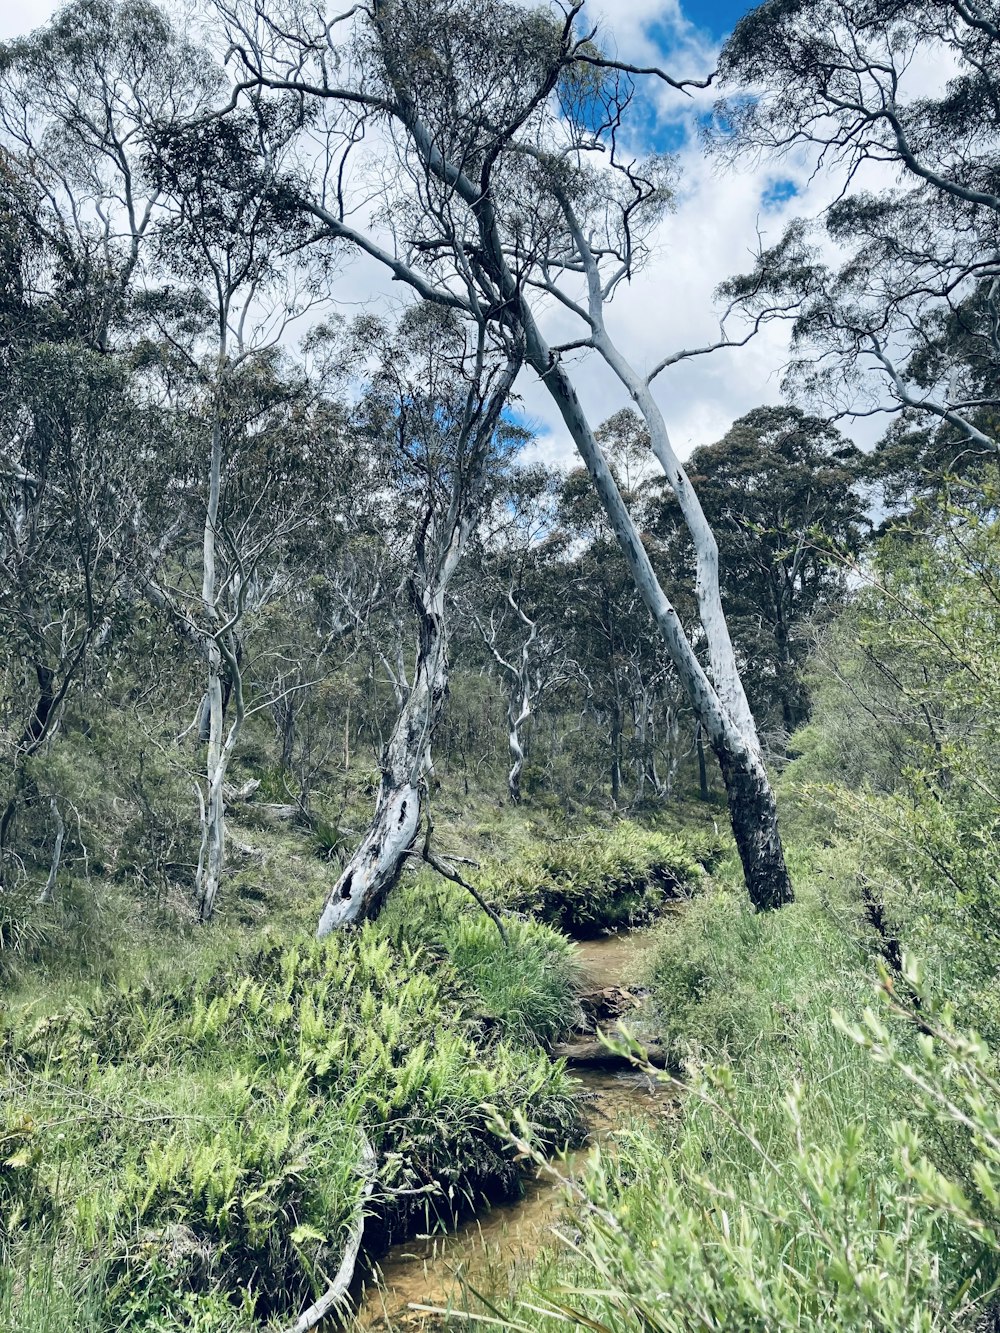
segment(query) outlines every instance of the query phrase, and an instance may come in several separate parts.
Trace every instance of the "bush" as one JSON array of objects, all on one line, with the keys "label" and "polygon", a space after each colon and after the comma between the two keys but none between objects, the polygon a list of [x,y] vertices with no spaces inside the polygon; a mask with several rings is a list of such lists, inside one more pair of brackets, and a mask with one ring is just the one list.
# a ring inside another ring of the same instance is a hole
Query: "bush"
[{"label": "bush", "polygon": [[705,870],[683,837],[644,828],[630,821],[620,821],[608,831],[592,832],[577,838],[567,837],[533,845],[512,864],[494,860],[487,864],[477,883],[484,895],[534,916],[571,934],[584,934],[647,923],[655,918],[668,900],[689,893],[700,880]]},{"label": "bush", "polygon": [[580,1016],[576,995],[578,975],[573,945],[566,937],[543,923],[503,914],[506,943],[502,940],[494,922],[482,911],[466,891],[425,870],[397,889],[378,921],[378,932],[397,943],[420,944],[451,964],[469,1010],[494,1027],[508,1040],[529,1045],[557,1041],[572,1028]]},{"label": "bush", "polygon": [[842,1066],[860,1055],[876,1089],[894,1089],[896,1105],[907,1109],[882,1127],[868,1115],[874,1099],[859,1099],[853,1115],[816,1116],[808,1107],[826,1094],[815,1085],[815,1058],[781,1087],[774,1080],[754,1098],[745,1084],[756,1063],[694,1067],[684,1113],[672,1145],[650,1129],[633,1129],[614,1156],[592,1156],[579,1182],[568,1190],[576,1231],[571,1249],[553,1253],[536,1273],[530,1308],[512,1306],[507,1325],[521,1329],[599,1328],[604,1333],[692,1333],[696,1329],[888,1333],[993,1328],[1000,1263],[1000,1088],[996,1058],[977,1036],[959,1033],[950,1010],[938,1012],[918,973],[907,965],[906,982],[920,1009],[897,1003],[891,981],[883,984],[881,1012],[853,1022],[834,1015],[828,1046],[838,1057],[827,1078],[842,1081]]}]

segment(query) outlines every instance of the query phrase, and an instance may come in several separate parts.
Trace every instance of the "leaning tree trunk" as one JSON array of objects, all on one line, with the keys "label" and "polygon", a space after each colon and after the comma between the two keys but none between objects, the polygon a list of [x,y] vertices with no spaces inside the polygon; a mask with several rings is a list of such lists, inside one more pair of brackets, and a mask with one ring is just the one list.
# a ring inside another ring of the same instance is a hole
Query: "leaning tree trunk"
[{"label": "leaning tree trunk", "polygon": [[420,783],[430,762],[431,742],[440,717],[448,688],[448,670],[444,583],[439,583],[420,599],[420,640],[412,684],[400,711],[382,757],[381,776],[374,815],[368,830],[330,892],[321,915],[317,933],[321,937],[374,914],[398,880],[419,828],[421,812]]},{"label": "leaning tree trunk", "polygon": [[[639,534],[564,368],[547,347],[527,307],[522,305],[529,362],[542,379],[556,403],[590,475],[641,596],[654,619],[694,709],[719,760],[728,796],[733,829],[750,899],[759,911],[777,908],[793,900],[794,895],[785,862],[777,823],[776,805],[760,752],[753,723],[746,721],[747,708],[741,682],[727,675],[725,691],[729,707],[708,679],[680,623],[680,619],[660,585]],[[717,622],[713,631],[722,634]]]}]

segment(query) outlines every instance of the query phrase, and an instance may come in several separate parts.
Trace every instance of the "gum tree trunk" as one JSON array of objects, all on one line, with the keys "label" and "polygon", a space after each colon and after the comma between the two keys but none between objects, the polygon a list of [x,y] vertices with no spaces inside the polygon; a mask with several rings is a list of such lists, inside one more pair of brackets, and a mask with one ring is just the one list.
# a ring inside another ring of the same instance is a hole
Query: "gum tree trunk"
[{"label": "gum tree trunk", "polygon": [[478,515],[491,446],[501,413],[523,360],[519,351],[509,351],[506,364],[484,395],[483,381],[485,358],[485,326],[481,325],[474,372],[469,384],[449,482],[447,505],[432,498],[416,534],[414,573],[410,581],[410,597],[418,613],[419,637],[412,682],[407,688],[401,666],[395,675],[402,703],[383,756],[373,822],[328,895],[320,917],[317,933],[320,938],[376,913],[397,882],[421,825],[421,785],[432,773],[432,743],[448,690],[446,594]]},{"label": "gum tree trunk", "polygon": [[509,730],[508,743],[511,765],[507,779],[509,798],[512,804],[519,804],[521,800],[521,781],[524,765],[525,755],[520,733],[523,726],[530,718],[532,713],[529,689],[525,686],[511,696],[508,709]]},{"label": "gum tree trunk", "polygon": [[507,778],[508,793],[511,804],[518,805],[521,800],[521,781],[525,759],[522,729],[532,717],[534,710],[534,700],[541,694],[541,689],[532,689],[532,650],[538,636],[537,622],[528,616],[510,591],[506,599],[520,621],[528,630],[516,662],[504,657],[498,648],[496,631],[490,632],[476,619],[484,641],[508,681],[508,746],[511,763]]},{"label": "gum tree trunk", "polygon": [[637,587],[658,628],[688,696],[720,764],[728,796],[733,829],[750,899],[758,910],[771,910],[794,900],[778,830],[776,805],[751,722],[747,729],[744,715],[749,713],[741,683],[734,689],[731,677],[727,692],[735,711],[728,707],[702,668],[673,607],[660,586],[644,546],[565,370],[546,345],[530,313],[523,306],[528,358],[555,401],[591,477]]},{"label": "gum tree trunk", "polygon": [[421,807],[420,784],[431,758],[431,741],[442,711],[448,684],[447,636],[445,618],[445,580],[423,597],[420,607],[420,639],[414,675],[383,754],[375,812],[367,832],[331,890],[321,914],[317,933],[320,938],[375,913],[397,882],[420,826]]},{"label": "gum tree trunk", "polygon": [[[230,760],[243,727],[245,711],[239,649],[232,630],[243,614],[243,585],[235,578],[236,609],[227,621],[221,620],[217,552],[222,459],[221,402],[217,407],[213,426],[209,472],[209,493],[203,541],[203,577],[202,596],[204,612],[212,630],[201,639],[208,672],[203,722],[207,713],[208,733],[205,763],[205,795],[199,794],[201,821],[201,841],[195,887],[195,900],[200,921],[210,921],[225,869],[226,823],[224,788]],[[233,708],[227,731],[225,717],[227,701]],[[222,359],[226,345],[222,342]]]},{"label": "gum tree trunk", "polygon": [[[222,791],[223,770],[223,714],[222,657],[218,641],[206,635],[205,646],[208,673],[203,724],[207,719],[208,733],[205,767],[206,795],[200,800],[201,818],[201,842],[195,888],[195,897],[200,920],[205,921],[211,917],[224,868],[225,848],[225,809]],[[215,628],[218,623],[216,551],[218,536],[217,530],[221,484],[222,437],[217,407],[212,433],[209,467],[209,491],[203,538],[202,602],[209,623]]]}]

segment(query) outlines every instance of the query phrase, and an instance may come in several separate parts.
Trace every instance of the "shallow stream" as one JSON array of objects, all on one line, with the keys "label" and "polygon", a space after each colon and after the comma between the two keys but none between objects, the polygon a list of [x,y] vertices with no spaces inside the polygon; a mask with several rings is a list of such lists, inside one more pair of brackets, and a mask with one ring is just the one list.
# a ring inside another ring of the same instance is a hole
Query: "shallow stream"
[{"label": "shallow stream", "polygon": [[[392,1247],[380,1262],[357,1314],[360,1328],[420,1328],[434,1317],[411,1309],[412,1305],[465,1308],[465,1286],[491,1293],[513,1289],[518,1274],[549,1241],[562,1204],[562,1193],[550,1179],[527,1181],[522,1198],[479,1214],[450,1234],[416,1238]],[[676,1102],[668,1087],[626,1070],[620,1073],[582,1068],[573,1070],[586,1095],[585,1112],[592,1142],[607,1139],[615,1130],[637,1118],[652,1120],[668,1114]],[[583,991],[595,991],[629,983],[651,937],[645,932],[632,932],[579,943]],[[565,1172],[586,1155],[586,1147],[571,1155],[561,1169]]]}]

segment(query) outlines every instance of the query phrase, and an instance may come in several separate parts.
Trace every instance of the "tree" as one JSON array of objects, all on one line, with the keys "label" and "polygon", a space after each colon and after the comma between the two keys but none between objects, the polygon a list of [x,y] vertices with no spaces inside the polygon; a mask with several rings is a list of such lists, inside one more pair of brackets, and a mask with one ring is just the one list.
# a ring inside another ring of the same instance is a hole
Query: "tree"
[{"label": "tree", "polygon": [[466,594],[471,606],[466,610],[505,685],[509,761],[507,788],[511,804],[520,804],[525,760],[525,732],[545,697],[580,674],[568,655],[559,627],[563,606],[562,542],[555,530],[558,475],[542,466],[516,468],[496,494],[493,513],[484,525],[474,585]]},{"label": "tree", "polygon": [[[9,878],[13,833],[19,810],[40,797],[30,773],[31,760],[53,740],[68,697],[81,683],[93,656],[108,643],[142,565],[131,519],[144,478],[143,460],[135,455],[135,436],[155,434],[157,427],[130,390],[124,368],[53,328],[47,302],[24,310],[27,319],[3,349],[0,376],[0,427],[10,442],[0,462],[0,611],[4,671],[9,687],[2,712],[7,777],[0,816],[0,879]],[[52,813],[59,831],[60,818],[53,794]],[[38,322],[47,327],[48,338],[39,337]]]},{"label": "tree", "polygon": [[502,423],[501,416],[521,364],[517,345],[492,346],[486,322],[470,322],[436,305],[411,309],[395,331],[373,318],[361,318],[352,330],[356,349],[372,365],[370,382],[358,406],[358,430],[388,454],[394,509],[409,531],[404,593],[417,621],[417,643],[411,670],[405,663],[402,639],[379,652],[396,694],[398,714],[382,753],[375,809],[370,825],[327,897],[318,926],[320,936],[375,912],[398,879],[419,830],[423,808],[421,787],[432,768],[432,744],[448,689],[447,597],[450,585],[484,507],[492,478],[523,433]]},{"label": "tree", "polygon": [[[822,226],[799,219],[759,261],[755,273],[726,285],[727,296],[759,319],[767,308],[798,311],[793,336],[798,353],[789,381],[829,413],[905,412],[948,428],[953,453],[996,453],[1000,340],[1000,192],[1000,141],[996,110],[1000,84],[1000,15],[994,2],[968,5],[962,0],[907,0],[883,6],[860,0],[770,0],[740,21],[722,53],[721,74],[730,95],[719,104],[718,149],[725,155],[802,152],[841,169],[842,193],[825,212]],[[927,69],[947,69],[944,85],[927,87]]]},{"label": "tree", "polygon": [[[606,310],[616,288],[638,271],[649,235],[669,203],[669,173],[662,159],[629,165],[617,155],[617,133],[632,96],[632,70],[602,53],[579,21],[584,1],[532,8],[491,0],[485,7],[462,0],[380,1],[369,11],[352,10],[315,28],[302,16],[293,28],[268,25],[255,7],[221,1],[233,47],[244,63],[244,88],[298,89],[326,119],[328,175],[303,197],[303,206],[329,240],[347,241],[382,263],[424,299],[481,318],[522,343],[526,360],[550,392],[583,459],[635,581],[721,765],[748,889],[758,908],[778,907],[793,896],[777,827],[775,803],[721,605],[717,544],[673,447],[651,383],[661,371],[698,349],[674,353],[643,377],[625,360],[607,325]],[[690,530],[697,559],[696,594],[712,672],[710,680],[658,579],[574,387],[566,357],[583,346],[605,359],[635,402]],[[400,245],[386,250],[365,227],[348,220],[341,183],[359,124],[369,119],[391,127],[398,150],[397,186],[386,201]],[[541,331],[533,298],[540,294],[559,301],[580,320],[581,335],[562,347],[550,348]],[[353,23],[353,43],[341,36]]]},{"label": "tree", "polygon": [[155,178],[146,170],[156,137],[168,126],[207,111],[222,82],[206,51],[182,39],[157,5],[142,0],[79,0],[60,9],[48,27],[0,48],[0,133],[5,151],[18,155],[27,167],[26,202],[34,226],[60,265],[58,301],[81,340],[108,353],[122,331],[127,293],[139,266],[142,244],[157,220],[160,197]]},{"label": "tree", "polygon": [[840,557],[857,555],[865,526],[864,504],[858,488],[863,469],[861,453],[832,426],[793,407],[762,407],[739,419],[719,443],[696,450],[688,461],[689,471],[720,544],[722,594],[748,679],[753,683],[759,716],[777,704],[786,734],[805,719],[806,703],[799,671],[808,647],[802,628],[818,614],[829,614],[844,595],[846,574]]},{"label": "tree", "polygon": [[203,470],[199,609],[192,611],[160,577],[146,580],[146,595],[167,614],[204,663],[207,677],[200,731],[206,743],[204,787],[198,787],[202,833],[194,898],[201,921],[211,918],[225,865],[225,782],[246,716],[241,636],[250,601],[260,606],[259,577],[263,560],[301,519],[300,504],[291,499],[297,479],[290,449],[286,458],[252,472],[256,490],[245,489],[248,455],[282,420],[285,392],[274,373],[274,352],[289,324],[309,304],[296,289],[294,255],[302,237],[301,214],[293,208],[282,157],[289,138],[287,117],[275,106],[259,118],[236,112],[225,118],[165,127],[147,162],[146,171],[155,179],[163,217],[150,237],[163,279],[180,278],[184,293],[154,291],[146,306],[194,400],[194,416],[207,438],[190,444]]}]

